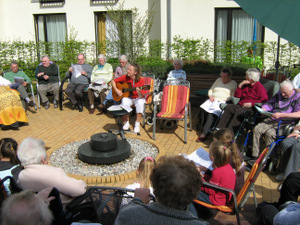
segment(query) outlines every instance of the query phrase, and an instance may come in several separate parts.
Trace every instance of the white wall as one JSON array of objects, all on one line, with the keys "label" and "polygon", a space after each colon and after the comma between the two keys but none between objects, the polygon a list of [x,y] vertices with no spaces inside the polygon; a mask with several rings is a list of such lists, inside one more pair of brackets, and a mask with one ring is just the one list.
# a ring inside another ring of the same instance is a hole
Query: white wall
[{"label": "white wall", "polygon": [[[105,6],[90,6],[90,0],[66,0],[64,6],[62,7],[41,8],[39,3],[33,3],[29,0],[0,0],[0,40],[10,40],[19,39],[24,41],[35,40],[34,19],[34,14],[42,14],[65,13],[69,32],[71,25],[78,32],[77,39],[80,40],[95,41],[95,27],[94,12],[106,11]],[[125,0],[125,8],[131,8],[135,6],[140,9],[141,14],[145,12],[148,8],[147,1]]]}]

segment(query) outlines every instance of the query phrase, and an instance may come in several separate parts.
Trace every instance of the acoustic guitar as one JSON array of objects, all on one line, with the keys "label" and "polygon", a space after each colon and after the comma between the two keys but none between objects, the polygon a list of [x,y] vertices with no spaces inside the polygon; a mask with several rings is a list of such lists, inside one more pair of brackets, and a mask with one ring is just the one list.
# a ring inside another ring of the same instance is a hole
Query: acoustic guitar
[{"label": "acoustic guitar", "polygon": [[[129,97],[131,91],[137,90],[136,89],[136,87],[130,87],[128,83],[124,82],[124,83],[119,82],[117,83],[116,84],[117,89],[122,91],[123,93],[123,95],[122,96],[118,96],[114,89],[112,87],[112,94],[113,98],[115,101],[119,101],[124,97]],[[150,90],[150,85],[144,85],[141,87],[139,87],[140,89],[145,90]]]}]

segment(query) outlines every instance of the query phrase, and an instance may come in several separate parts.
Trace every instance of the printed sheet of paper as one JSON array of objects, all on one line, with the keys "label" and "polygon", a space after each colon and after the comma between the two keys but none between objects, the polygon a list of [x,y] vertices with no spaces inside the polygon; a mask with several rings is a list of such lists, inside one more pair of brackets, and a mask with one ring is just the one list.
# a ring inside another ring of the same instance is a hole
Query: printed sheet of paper
[{"label": "printed sheet of paper", "polygon": [[186,157],[188,158],[188,159],[193,161],[198,165],[204,166],[205,167],[213,171],[212,162],[209,157],[209,153],[202,148],[201,147]]},{"label": "printed sheet of paper", "polygon": [[118,111],[124,109],[119,105],[113,105],[108,108],[106,109],[109,111]]},{"label": "printed sheet of paper", "polygon": [[81,74],[82,70],[82,66],[80,65],[72,65],[72,72],[73,70],[72,75],[75,76],[77,79]]},{"label": "printed sheet of paper", "polygon": [[20,84],[24,83],[24,78],[20,77],[14,77],[14,79],[15,83],[19,83]]},{"label": "printed sheet of paper", "polygon": [[209,113],[212,113],[218,116],[221,113],[220,104],[225,102],[222,101],[218,101],[216,100],[213,102],[209,101],[211,100],[206,100],[202,105],[201,103],[200,107]]},{"label": "printed sheet of paper", "polygon": [[270,117],[274,114],[273,113],[266,111],[265,111],[261,108],[257,106],[254,107],[258,110],[258,111],[260,114],[265,115]]}]

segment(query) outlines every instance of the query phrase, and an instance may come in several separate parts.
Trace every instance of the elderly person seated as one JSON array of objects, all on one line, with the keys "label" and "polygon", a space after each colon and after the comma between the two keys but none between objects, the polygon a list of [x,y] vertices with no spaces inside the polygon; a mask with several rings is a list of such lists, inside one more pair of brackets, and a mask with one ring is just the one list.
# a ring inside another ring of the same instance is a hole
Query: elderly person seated
[{"label": "elderly person seated", "polygon": [[175,59],[173,63],[174,69],[175,70],[171,70],[168,75],[167,80],[167,81],[171,80],[169,81],[180,80],[186,80],[186,73],[183,69],[182,71],[183,61],[180,59]]},{"label": "elderly person seated", "polygon": [[204,102],[200,107],[200,111],[199,125],[202,132],[196,141],[197,142],[201,142],[205,140],[208,133],[213,123],[221,113],[220,104],[226,102],[234,93],[237,87],[236,81],[231,80],[232,71],[228,68],[223,68],[221,72],[221,77],[217,79],[208,91],[208,95],[209,99]]},{"label": "elderly person seated", "polygon": [[243,118],[241,115],[243,111],[248,111],[252,116],[254,113],[254,107],[255,103],[259,103],[266,102],[268,98],[267,92],[264,86],[259,82],[260,76],[260,70],[253,68],[249,68],[246,72],[245,80],[240,83],[237,88],[234,94],[234,97],[240,98],[240,99],[237,105],[233,104],[228,104],[225,109],[217,126],[219,128],[227,128],[231,129],[234,133],[237,131],[240,124]]},{"label": "elderly person seated", "polygon": [[48,165],[48,159],[45,147],[45,143],[41,140],[33,138],[26,138],[19,146],[17,153],[17,155],[21,163],[24,168],[19,174],[19,178],[18,182],[21,188],[25,190],[30,189],[34,191],[34,192],[38,192],[48,187],[55,187],[58,189],[63,206],[66,206],[72,199],[85,193],[86,189],[86,185],[84,181],[75,179],[70,177],[60,168],[55,167]]},{"label": "elderly person seated", "polygon": [[53,216],[52,213],[48,207],[47,203],[47,199],[42,198],[39,194],[35,194],[32,190],[27,190],[13,195],[4,201],[1,211],[1,224],[4,225],[51,225],[53,220]]},{"label": "elderly person seated", "polygon": [[278,122],[281,120],[289,119],[288,122],[291,123],[296,120],[293,118],[300,118],[300,93],[298,93],[294,90],[292,82],[288,80],[284,80],[280,85],[280,91],[267,102],[266,104],[262,105],[262,110],[273,113],[272,116],[265,119],[260,123],[255,126],[253,132],[253,136],[252,157],[254,158],[258,157],[260,148],[260,139],[263,134],[265,137],[266,146],[268,146],[275,140],[276,136],[276,130],[278,126]]},{"label": "elderly person seated", "polygon": [[292,133],[287,136],[284,140],[280,142],[281,152],[282,156],[280,160],[279,172],[281,172],[274,178],[278,181],[281,181],[285,179],[290,173],[299,171],[300,167],[300,134],[299,136],[300,130],[300,120],[297,125],[294,128]]},{"label": "elderly person seated", "polygon": [[89,64],[85,64],[85,57],[83,53],[79,53],[77,56],[77,64],[72,65],[69,69],[66,74],[66,77],[69,78],[71,77],[71,81],[68,85],[65,91],[69,97],[71,101],[74,108],[77,109],[78,107],[79,113],[83,111],[82,99],[83,91],[88,87],[90,78],[91,78],[92,68]]},{"label": "elderly person seated", "polygon": [[98,59],[99,65],[96,65],[93,69],[91,79],[91,83],[89,86],[88,93],[88,97],[90,106],[89,110],[89,114],[93,114],[95,110],[95,105],[94,100],[95,96],[100,98],[100,103],[99,107],[102,111],[105,107],[103,103],[105,101],[106,97],[105,91],[109,88],[108,87],[107,83],[108,83],[112,80],[113,76],[113,69],[111,65],[112,64],[106,63],[106,58],[103,54],[99,54]]},{"label": "elderly person seated", "polygon": [[[30,99],[27,92],[27,88],[28,86],[31,82],[30,78],[22,71],[20,70],[19,69],[17,61],[12,61],[10,65],[10,69],[11,71],[4,74],[4,78],[10,81],[13,85],[11,85],[11,88],[15,89],[20,93],[20,97],[22,101],[27,103],[28,106],[32,107],[34,106],[34,102],[31,100]],[[15,79],[17,78],[21,78],[23,79],[21,83],[14,83],[16,82]],[[24,108],[26,108],[25,105]]]},{"label": "elderly person seated", "polygon": [[274,114],[266,119],[265,119],[254,127],[253,134],[252,157],[258,157],[260,148],[260,139],[262,135],[264,135],[266,144],[268,146],[275,140],[276,136],[276,132],[279,120],[283,120],[288,119],[288,122],[291,123],[295,121],[295,118],[300,118],[300,93],[296,92],[291,81],[285,79],[280,85],[280,91],[275,95],[265,104],[262,107],[263,110]]},{"label": "elderly person seated", "polygon": [[28,121],[26,113],[22,105],[21,100],[19,96],[19,93],[15,90],[10,89],[11,82],[8,80],[0,76],[0,127],[3,128],[3,127],[8,128],[18,129],[19,125],[19,123],[28,123]]},{"label": "elderly person seated", "polygon": [[147,192],[140,192],[146,189],[135,189],[135,199],[127,206],[120,210],[115,222],[115,225],[123,224],[122,225],[152,224],[161,225],[170,224],[175,225],[183,224],[187,225],[192,224],[209,224],[205,221],[195,217],[186,209],[189,205],[198,194],[200,192],[200,188],[202,181],[199,173],[194,162],[188,160],[180,156],[164,156],[159,160],[150,177],[150,178],[157,201],[149,203],[149,196],[150,190],[146,188]]},{"label": "elderly person seated", "polygon": [[128,63],[128,59],[126,55],[121,55],[119,58],[120,65],[117,67],[116,68],[114,76],[114,79],[127,74],[127,70],[128,70],[130,64]]},{"label": "elderly person seated", "polygon": [[49,101],[47,97],[47,92],[53,91],[54,96],[54,100],[53,105],[54,103],[54,108],[57,108],[58,106],[59,88],[59,84],[58,69],[57,65],[53,63],[50,63],[50,58],[46,55],[45,55],[41,57],[41,59],[42,65],[37,66],[36,75],[38,82],[38,92],[41,98],[42,103],[47,110],[50,106]]}]

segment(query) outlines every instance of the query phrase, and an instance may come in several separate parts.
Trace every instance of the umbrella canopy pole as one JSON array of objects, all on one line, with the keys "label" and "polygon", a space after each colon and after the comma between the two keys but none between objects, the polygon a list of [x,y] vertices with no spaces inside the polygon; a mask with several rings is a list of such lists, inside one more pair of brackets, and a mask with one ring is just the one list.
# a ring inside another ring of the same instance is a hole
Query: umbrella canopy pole
[{"label": "umbrella canopy pole", "polygon": [[276,80],[278,83],[278,73],[280,62],[279,64],[279,59],[280,45],[280,36],[278,35],[277,50],[277,55],[275,64],[276,74]]}]

